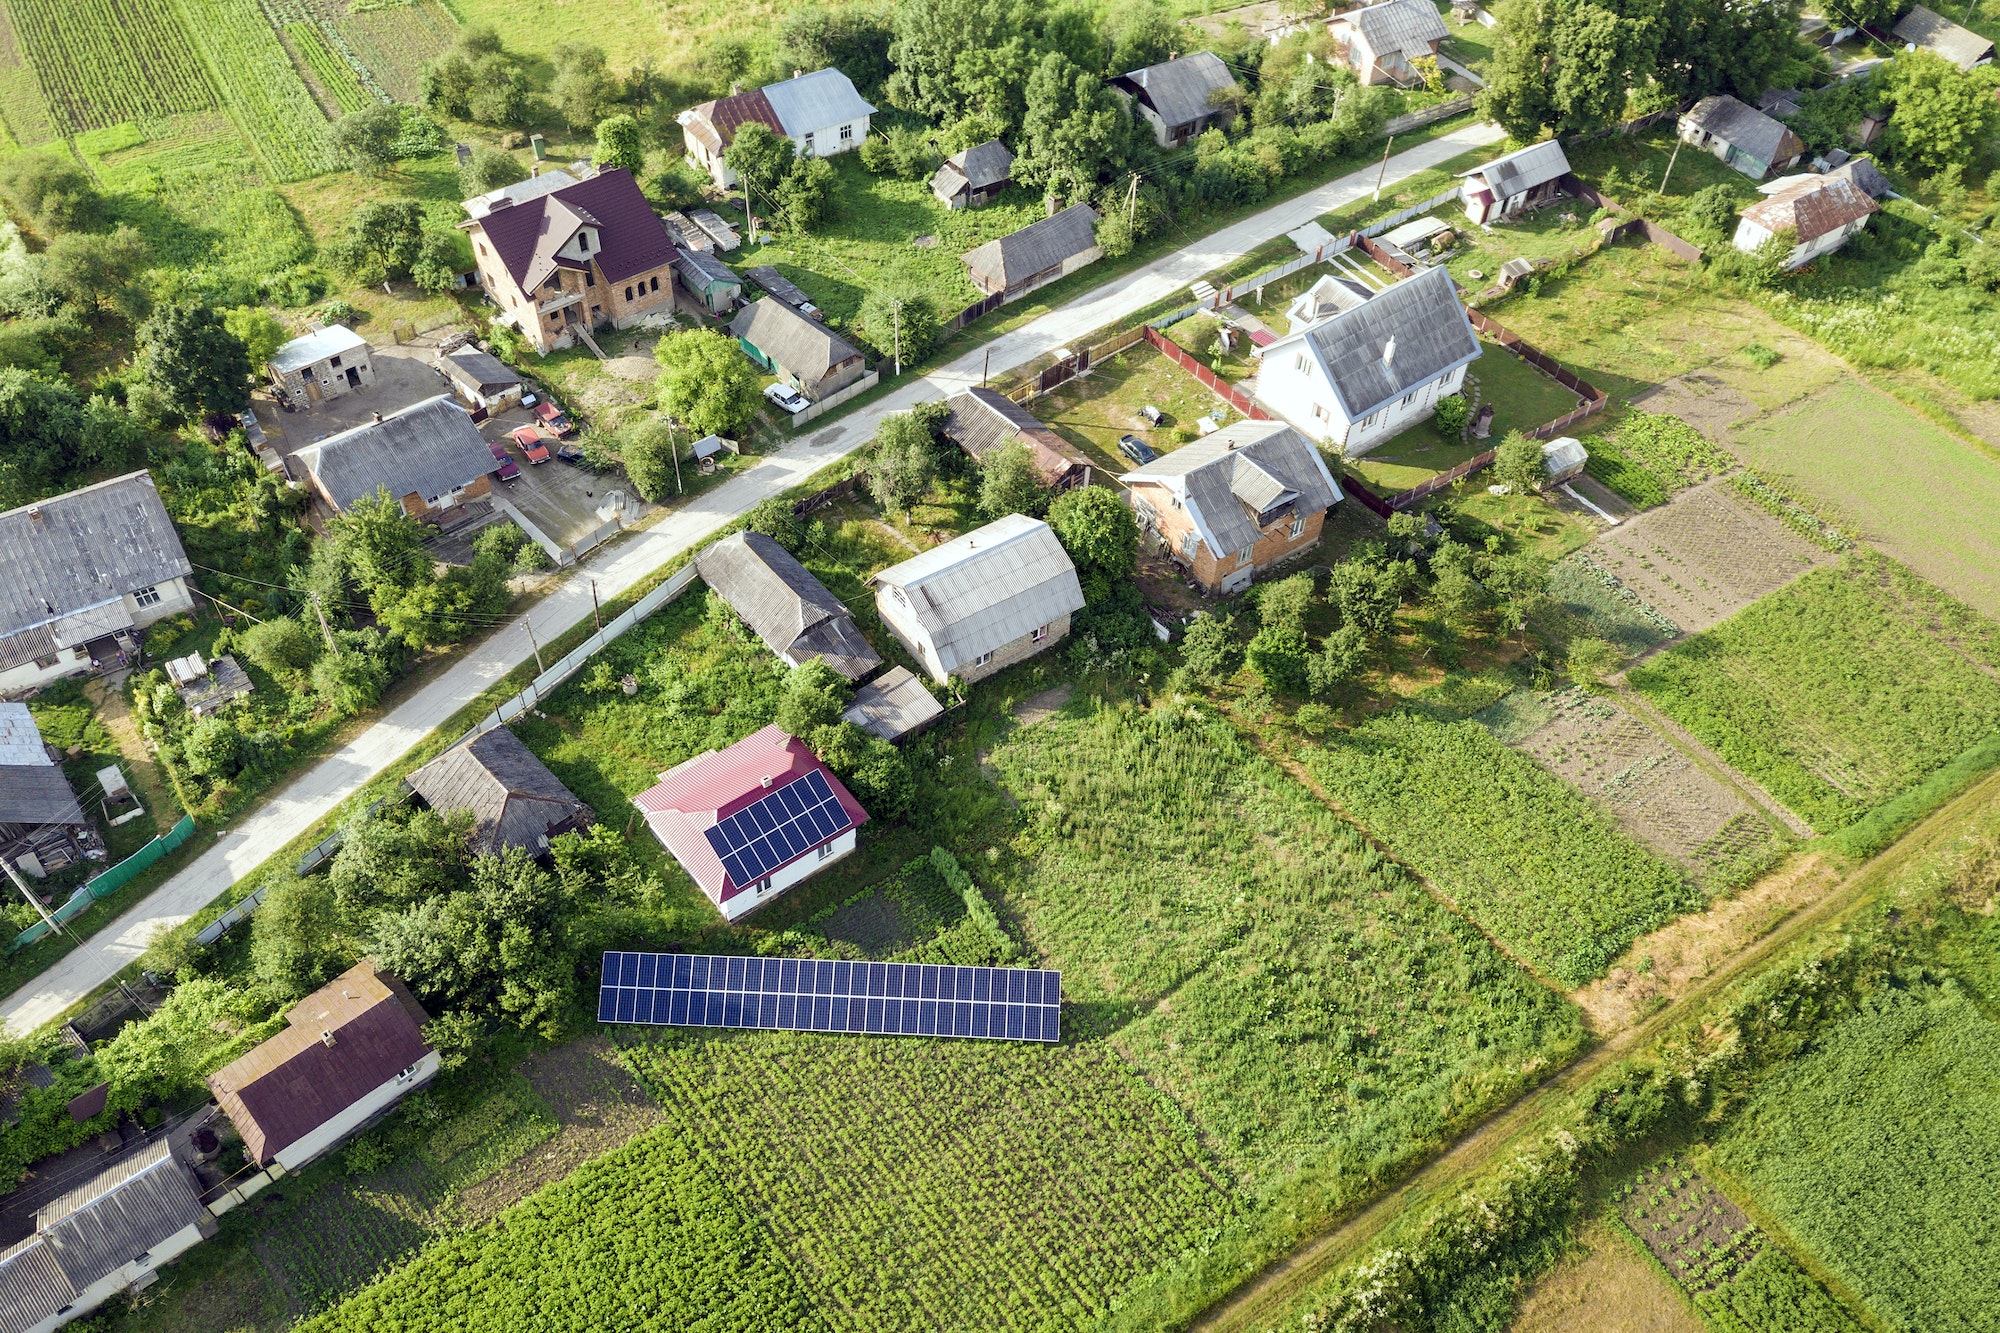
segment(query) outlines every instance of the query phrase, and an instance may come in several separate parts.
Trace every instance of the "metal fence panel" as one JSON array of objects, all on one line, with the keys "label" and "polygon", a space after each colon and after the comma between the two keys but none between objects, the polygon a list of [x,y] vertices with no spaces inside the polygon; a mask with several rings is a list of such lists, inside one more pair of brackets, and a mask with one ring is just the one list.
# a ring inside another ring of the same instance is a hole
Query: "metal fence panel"
[{"label": "metal fence panel", "polygon": [[[195,823],[191,816],[184,815],[167,833],[156,837],[131,855],[93,878],[73,892],[70,898],[49,914],[59,923],[67,923],[85,910],[94,902],[109,896],[129,884],[132,879],[188,840],[194,832]],[[16,936],[10,951],[35,942],[50,932],[46,922],[38,922]]]}]

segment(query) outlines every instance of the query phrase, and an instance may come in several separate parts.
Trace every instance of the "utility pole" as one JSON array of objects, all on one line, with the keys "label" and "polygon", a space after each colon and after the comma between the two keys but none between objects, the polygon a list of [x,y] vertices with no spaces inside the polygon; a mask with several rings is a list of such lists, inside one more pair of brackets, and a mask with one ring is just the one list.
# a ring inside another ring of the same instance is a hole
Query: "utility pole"
[{"label": "utility pole", "polygon": [[892,315],[894,375],[899,377],[901,372],[900,361],[900,337],[899,318],[901,301],[897,299],[891,302]]},{"label": "utility pole", "polygon": [[754,245],[757,241],[757,229],[752,202],[751,189],[747,178],[742,178],[745,203],[746,223],[750,242]]},{"label": "utility pole", "polygon": [[315,590],[311,596],[322,632],[323,638],[328,649],[337,656],[338,648],[325,616],[321,594]]},{"label": "utility pole", "polygon": [[667,423],[670,440],[670,451],[673,456],[676,479],[676,495],[682,495],[683,491],[679,461],[677,435],[674,429],[672,418],[668,416]]},{"label": "utility pole", "polygon": [[63,933],[63,928],[53,917],[21,876],[12,860],[0,857],[0,866],[4,866],[7,874],[30,904],[37,912],[52,933]]},{"label": "utility pole", "polygon": [[601,633],[602,629],[600,608],[598,592],[594,579],[590,579],[590,584],[593,600],[593,617],[595,629]]},{"label": "utility pole", "polygon": [[530,639],[535,658],[537,663],[538,675],[543,674],[545,670],[537,641],[534,635],[531,622],[525,615],[522,622]]},{"label": "utility pole", "polygon": [[1130,184],[1128,188],[1128,209],[1127,214],[1128,234],[1134,223],[1136,199],[1136,186],[1139,180],[1139,173],[1133,172],[1131,178]]},{"label": "utility pole", "polygon": [[1655,192],[1656,198],[1662,193],[1677,159],[1678,151],[1684,140],[1677,137],[1675,147],[1670,157],[1669,163],[1663,174],[1662,180]]},{"label": "utility pole", "polygon": [[990,360],[991,352],[989,344],[984,353],[984,361],[982,371],[982,388],[987,387],[990,370]]},{"label": "utility pole", "polygon": [[1385,153],[1378,176],[1378,182],[1374,192],[1374,201],[1379,202],[1381,190],[1386,177],[1386,169],[1393,143],[1394,136],[1392,134],[1385,145]]}]

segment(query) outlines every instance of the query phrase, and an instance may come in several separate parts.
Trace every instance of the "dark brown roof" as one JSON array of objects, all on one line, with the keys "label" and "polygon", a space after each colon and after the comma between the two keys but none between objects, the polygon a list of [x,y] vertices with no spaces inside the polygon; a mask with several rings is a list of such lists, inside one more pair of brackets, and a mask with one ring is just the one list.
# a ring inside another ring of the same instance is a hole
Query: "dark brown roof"
[{"label": "dark brown roof", "polygon": [[554,254],[582,225],[598,227],[600,247],[594,257],[607,281],[615,282],[670,263],[675,249],[666,228],[625,168],[608,168],[587,179],[543,196],[496,210],[463,225],[483,233],[510,274],[524,291],[531,291],[559,265]]},{"label": "dark brown roof", "polygon": [[476,818],[470,845],[476,854],[497,855],[511,846],[539,853],[551,832],[565,830],[589,819],[591,809],[569,791],[508,728],[495,727],[453,747],[409,775],[406,782],[435,811],[467,810]]},{"label": "dark brown roof", "polygon": [[[208,1078],[208,1085],[243,1138],[246,1154],[259,1165],[268,1164],[276,1154],[330,1120],[430,1052],[421,1030],[428,1017],[400,981],[377,973],[372,963],[365,960],[301,1002],[287,1015],[291,1026]],[[331,1033],[333,1044],[323,1042],[322,1033]]]},{"label": "dark brown roof", "polygon": [[748,123],[763,124],[776,135],[784,138],[787,131],[761,88],[731,95],[697,107],[696,112],[715,130],[722,148],[726,149],[732,142],[737,128]]},{"label": "dark brown roof", "polygon": [[1073,454],[1063,439],[1023,407],[997,391],[979,386],[948,399],[949,412],[941,432],[974,459],[982,459],[1016,441],[1028,446],[1035,468],[1044,485],[1052,485],[1073,470],[1089,466],[1086,461]]}]

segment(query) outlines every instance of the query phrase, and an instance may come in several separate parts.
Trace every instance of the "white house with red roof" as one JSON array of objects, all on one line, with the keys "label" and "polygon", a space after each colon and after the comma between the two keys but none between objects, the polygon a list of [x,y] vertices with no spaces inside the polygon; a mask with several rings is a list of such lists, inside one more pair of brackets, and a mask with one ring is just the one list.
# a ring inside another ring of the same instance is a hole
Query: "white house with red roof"
[{"label": "white house with red roof", "polygon": [[542,353],[573,345],[578,332],[608,324],[623,329],[653,313],[673,310],[673,266],[677,252],[665,225],[644,197],[629,170],[610,168],[539,194],[515,186],[467,201],[468,220],[457,224],[470,235],[482,288],[502,310],[502,317]]},{"label": "white house with red roof", "polygon": [[709,750],[660,775],[660,782],[634,799],[652,832],[730,921],[734,922],[855,849],[858,830],[870,818],[864,808],[804,743],[773,724],[720,751]]}]

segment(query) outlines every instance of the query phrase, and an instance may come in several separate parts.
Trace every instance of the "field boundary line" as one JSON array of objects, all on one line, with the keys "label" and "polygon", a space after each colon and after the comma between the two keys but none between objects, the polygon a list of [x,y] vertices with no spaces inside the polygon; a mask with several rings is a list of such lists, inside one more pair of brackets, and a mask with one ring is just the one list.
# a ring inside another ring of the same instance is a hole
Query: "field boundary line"
[{"label": "field boundary line", "polygon": [[1803,839],[1812,840],[1820,834],[1753,779],[1739,771],[1629,685],[1621,683],[1618,687],[1620,698],[1640,720],[1646,723],[1696,762],[1710,769],[1761,808],[1766,817],[1775,819]]}]

